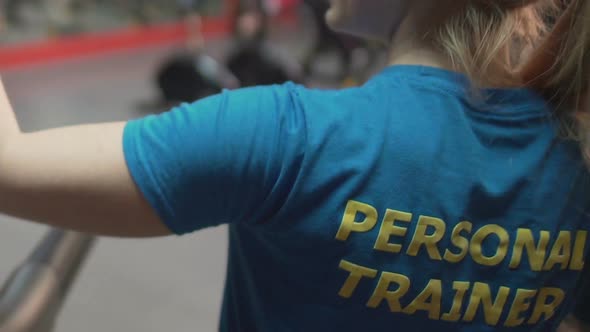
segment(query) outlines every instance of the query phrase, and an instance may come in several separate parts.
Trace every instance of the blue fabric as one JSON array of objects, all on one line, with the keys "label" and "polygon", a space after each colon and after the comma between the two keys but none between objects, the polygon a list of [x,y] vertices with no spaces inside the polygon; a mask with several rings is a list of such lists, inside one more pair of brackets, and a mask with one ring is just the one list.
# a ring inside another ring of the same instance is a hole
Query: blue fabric
[{"label": "blue fabric", "polygon": [[440,69],[417,66],[396,66],[388,68],[361,87],[337,91],[308,89],[293,84],[245,89],[223,93],[192,104],[185,104],[168,113],[128,122],[124,136],[124,148],[130,172],[143,193],[171,230],[180,235],[214,225],[229,224],[230,247],[225,296],[220,331],[551,331],[573,306],[575,290],[587,251],[587,232],[590,227],[590,180],[576,143],[558,139],[557,127],[544,100],[526,89],[489,89],[476,94],[462,75]]}]

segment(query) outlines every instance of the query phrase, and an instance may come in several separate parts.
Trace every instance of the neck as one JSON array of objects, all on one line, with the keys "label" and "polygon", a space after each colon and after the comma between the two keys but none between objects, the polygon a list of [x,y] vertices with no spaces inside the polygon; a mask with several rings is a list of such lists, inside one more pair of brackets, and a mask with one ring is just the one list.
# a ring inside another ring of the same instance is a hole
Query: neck
[{"label": "neck", "polygon": [[390,49],[388,63],[390,66],[395,65],[420,65],[452,70],[456,70],[445,57],[441,56],[437,51],[426,47],[420,47],[411,42],[397,44]]},{"label": "neck", "polygon": [[436,48],[430,37],[430,33],[441,20],[441,16],[434,17],[431,13],[440,13],[440,6],[432,7],[431,2],[421,1],[416,1],[405,18],[398,27],[391,40],[388,62],[389,65],[421,65],[435,67],[450,70],[457,70],[449,59]]}]

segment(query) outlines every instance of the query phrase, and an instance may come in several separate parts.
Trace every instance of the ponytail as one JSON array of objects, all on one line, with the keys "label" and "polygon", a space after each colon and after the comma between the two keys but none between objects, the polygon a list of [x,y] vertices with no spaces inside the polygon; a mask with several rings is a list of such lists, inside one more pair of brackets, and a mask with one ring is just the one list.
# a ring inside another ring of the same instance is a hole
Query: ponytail
[{"label": "ponytail", "polygon": [[521,76],[525,84],[533,88],[545,96],[548,101],[553,105],[557,116],[560,120],[565,133],[568,137],[581,142],[585,159],[590,162],[590,30],[590,0],[569,0],[567,7],[558,20],[552,32],[547,36],[542,44],[531,54],[530,59],[522,69]]},{"label": "ponytail", "polygon": [[[467,74],[476,88],[483,86],[529,86],[543,95],[553,106],[556,118],[560,120],[565,138],[574,139],[582,144],[582,150],[590,166],[590,0],[450,0],[440,2],[442,6],[456,5],[457,10],[434,29],[432,34],[434,43],[450,60],[454,68]],[[550,30],[550,24],[555,16],[555,23]]]}]

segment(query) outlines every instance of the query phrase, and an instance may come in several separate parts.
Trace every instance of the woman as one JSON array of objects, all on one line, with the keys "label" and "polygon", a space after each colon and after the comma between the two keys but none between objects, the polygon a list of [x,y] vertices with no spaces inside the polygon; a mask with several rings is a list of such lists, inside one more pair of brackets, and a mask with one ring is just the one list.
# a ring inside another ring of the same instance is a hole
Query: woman
[{"label": "woman", "polygon": [[104,235],[140,237],[187,233],[225,223],[230,224],[230,245],[227,283],[220,330],[229,331],[375,331],[395,329],[417,331],[553,331],[573,306],[576,288],[588,249],[587,236],[590,225],[590,175],[582,157],[588,153],[586,92],[590,44],[590,0],[572,0],[551,33],[543,33],[541,15],[549,12],[550,1],[470,0],[334,0],[327,17],[331,26],[340,31],[390,42],[389,66],[362,87],[339,91],[313,90],[292,84],[236,90],[181,106],[171,112],[128,122],[79,126],[22,134],[5,94],[0,107],[0,212],[56,226]]}]

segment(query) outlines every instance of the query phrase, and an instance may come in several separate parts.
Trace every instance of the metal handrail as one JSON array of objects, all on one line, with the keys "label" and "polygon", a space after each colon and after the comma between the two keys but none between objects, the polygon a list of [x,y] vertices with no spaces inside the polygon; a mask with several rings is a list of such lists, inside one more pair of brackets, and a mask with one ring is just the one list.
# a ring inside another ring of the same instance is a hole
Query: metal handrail
[{"label": "metal handrail", "polygon": [[96,239],[91,236],[74,232],[69,232],[57,230],[50,230],[30,255],[27,260],[16,269],[0,292],[0,332],[47,332],[52,331],[57,317],[65,299]]}]

